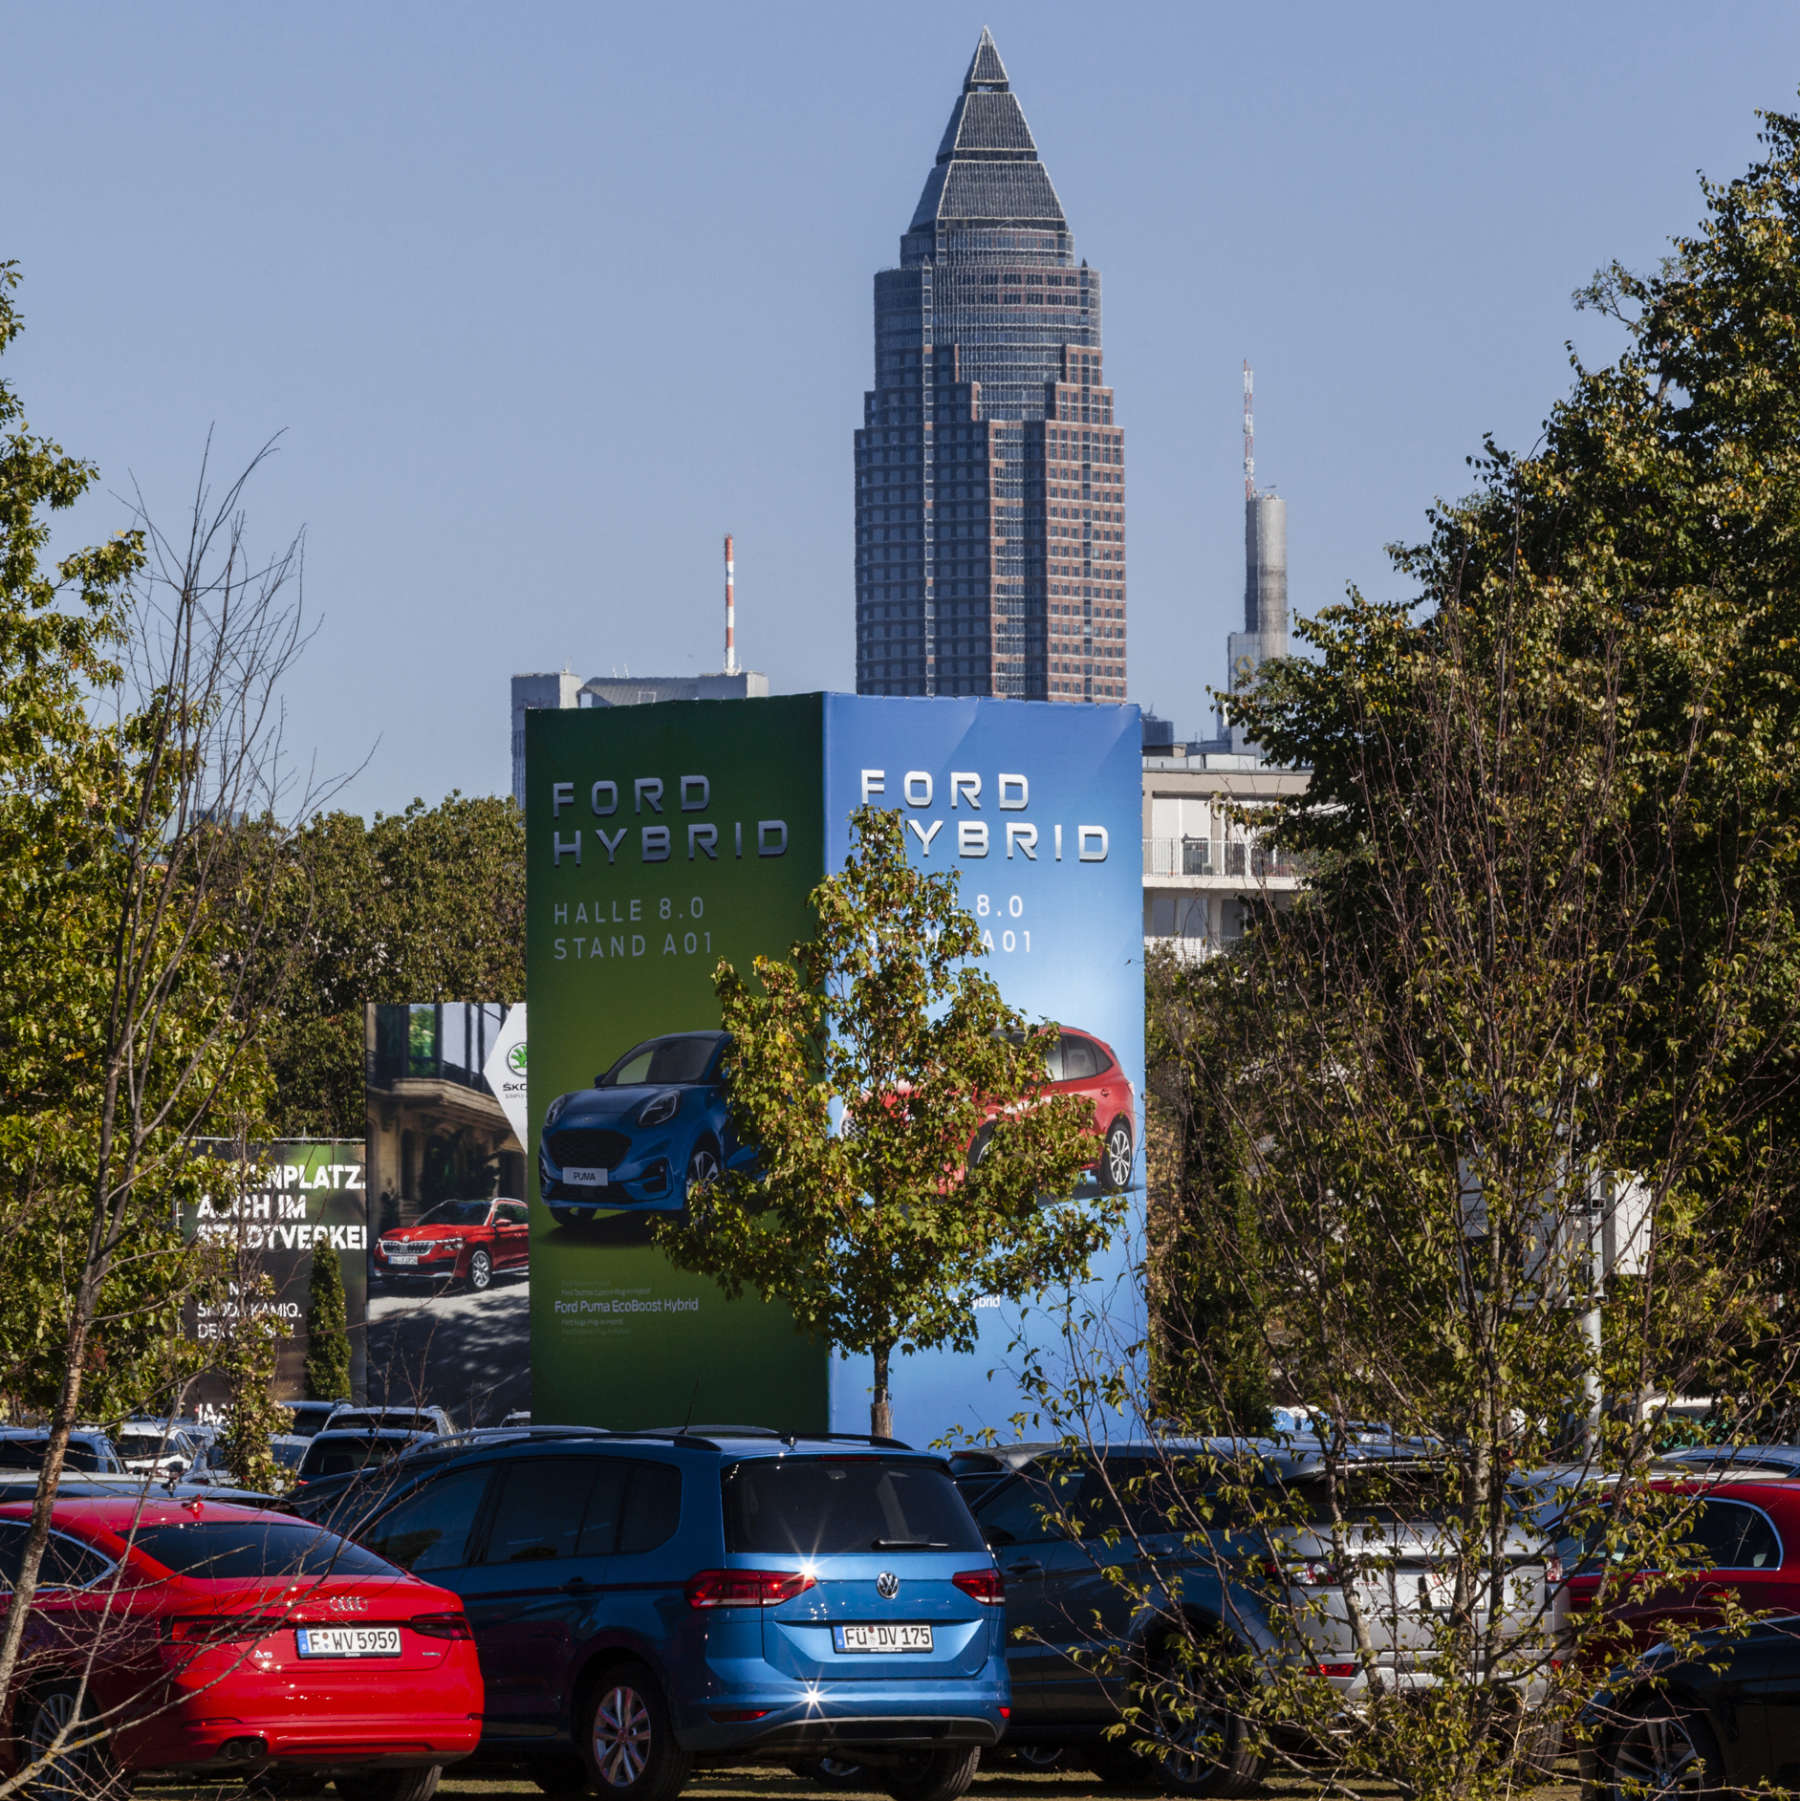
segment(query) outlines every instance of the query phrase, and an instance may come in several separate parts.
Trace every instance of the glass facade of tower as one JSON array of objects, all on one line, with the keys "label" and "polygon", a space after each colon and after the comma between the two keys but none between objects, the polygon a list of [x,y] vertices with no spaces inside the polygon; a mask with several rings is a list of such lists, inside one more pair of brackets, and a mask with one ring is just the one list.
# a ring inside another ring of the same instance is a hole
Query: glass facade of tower
[{"label": "glass facade of tower", "polygon": [[900,266],[875,276],[875,381],[855,443],[857,518],[857,685],[859,693],[985,695],[1065,701],[1123,701],[1126,677],[1123,442],[1102,372],[1100,275],[1077,261],[1065,216],[990,35],[984,30],[912,221],[901,241]]}]

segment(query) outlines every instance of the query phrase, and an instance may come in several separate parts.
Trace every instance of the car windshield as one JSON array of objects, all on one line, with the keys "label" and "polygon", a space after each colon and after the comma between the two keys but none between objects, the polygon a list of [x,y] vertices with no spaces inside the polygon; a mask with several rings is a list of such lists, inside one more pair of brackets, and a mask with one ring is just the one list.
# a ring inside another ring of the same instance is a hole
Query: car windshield
[{"label": "car windshield", "polygon": [[[43,1437],[0,1439],[0,1470],[31,1471],[42,1469],[48,1440]],[[112,1467],[93,1442],[71,1437],[66,1448],[64,1467],[73,1470],[96,1471]]]},{"label": "car windshield", "polygon": [[400,1436],[324,1441],[317,1439],[312,1441],[300,1465],[300,1473],[310,1478],[350,1472],[387,1461],[397,1455],[408,1441]]},{"label": "car windshield", "polygon": [[286,1469],[295,1469],[308,1449],[306,1442],[277,1438],[271,1442],[270,1451],[276,1462]]},{"label": "car windshield", "polygon": [[116,1435],[115,1444],[122,1457],[151,1458],[166,1456],[192,1457],[192,1445],[184,1436],[176,1432],[163,1433],[153,1428],[123,1430]]},{"label": "car windshield", "polygon": [[874,1457],[790,1457],[747,1460],[728,1467],[722,1475],[727,1550],[735,1552],[810,1556],[913,1549],[983,1550],[984,1540],[947,1471],[934,1463]]},{"label": "car windshield", "polygon": [[286,1576],[393,1576],[397,1571],[372,1553],[320,1527],[295,1521],[203,1521],[139,1527],[134,1540],[138,1548],[171,1572],[200,1579],[237,1579]]},{"label": "car windshield", "polygon": [[400,1408],[374,1408],[365,1410],[345,1410],[334,1415],[329,1428],[334,1432],[345,1431],[372,1432],[404,1432],[433,1429],[433,1415]]},{"label": "car windshield", "polygon": [[421,1215],[416,1224],[420,1226],[479,1226],[487,1223],[492,1204],[490,1200],[460,1199],[442,1202]]},{"label": "car windshield", "polygon": [[720,1041],[720,1034],[685,1034],[650,1040],[630,1050],[596,1082],[598,1087],[695,1084],[701,1080]]}]

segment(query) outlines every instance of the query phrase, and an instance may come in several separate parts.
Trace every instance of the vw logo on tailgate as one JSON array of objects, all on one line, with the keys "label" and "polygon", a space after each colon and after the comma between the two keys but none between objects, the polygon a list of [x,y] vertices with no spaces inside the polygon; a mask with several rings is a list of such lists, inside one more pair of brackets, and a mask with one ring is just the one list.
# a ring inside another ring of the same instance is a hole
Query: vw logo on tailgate
[{"label": "vw logo on tailgate", "polygon": [[878,1595],[883,1599],[892,1600],[897,1596],[900,1584],[898,1575],[890,1570],[878,1573],[875,1584]]}]

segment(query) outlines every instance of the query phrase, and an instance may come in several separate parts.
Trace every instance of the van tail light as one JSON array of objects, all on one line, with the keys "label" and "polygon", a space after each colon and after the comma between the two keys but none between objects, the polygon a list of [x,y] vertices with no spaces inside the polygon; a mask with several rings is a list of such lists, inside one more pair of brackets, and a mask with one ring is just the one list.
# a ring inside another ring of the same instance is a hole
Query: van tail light
[{"label": "van tail light", "polygon": [[815,1585],[815,1577],[804,1572],[715,1569],[701,1571],[690,1577],[684,1589],[688,1605],[697,1609],[720,1607],[761,1607],[778,1605],[794,1598]]},{"label": "van tail light", "polygon": [[1354,1660],[1324,1662],[1313,1665],[1314,1671],[1317,1675],[1327,1678],[1353,1678],[1358,1672],[1359,1666]]},{"label": "van tail light", "polygon": [[1544,1582],[1547,1587],[1557,1587],[1563,1582],[1565,1573],[1562,1561],[1557,1555],[1551,1554],[1544,1559]]},{"label": "van tail light", "polygon": [[251,1615],[216,1615],[175,1617],[166,1622],[165,1633],[169,1642],[197,1645],[215,1644],[258,1639],[287,1624],[283,1614],[255,1614]]},{"label": "van tail light", "polygon": [[471,1640],[474,1635],[468,1621],[462,1613],[452,1612],[417,1615],[407,1622],[412,1631],[424,1637],[446,1640]]},{"label": "van tail light", "polygon": [[990,1568],[965,1571],[954,1574],[951,1579],[956,1587],[983,1605],[1003,1607],[1005,1599],[1004,1581],[997,1569]]}]

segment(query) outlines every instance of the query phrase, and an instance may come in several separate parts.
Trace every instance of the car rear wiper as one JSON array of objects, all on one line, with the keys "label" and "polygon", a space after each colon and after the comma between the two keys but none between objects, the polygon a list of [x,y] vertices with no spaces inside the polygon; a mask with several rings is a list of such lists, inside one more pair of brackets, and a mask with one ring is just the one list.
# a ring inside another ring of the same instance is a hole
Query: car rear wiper
[{"label": "car rear wiper", "polygon": [[877,1550],[908,1549],[950,1549],[948,1542],[913,1538],[877,1538],[872,1543],[871,1548]]}]

